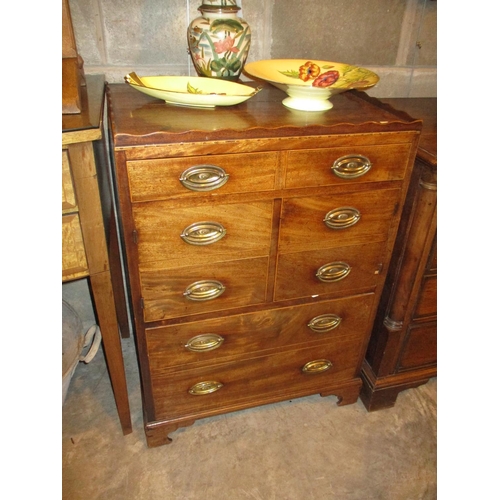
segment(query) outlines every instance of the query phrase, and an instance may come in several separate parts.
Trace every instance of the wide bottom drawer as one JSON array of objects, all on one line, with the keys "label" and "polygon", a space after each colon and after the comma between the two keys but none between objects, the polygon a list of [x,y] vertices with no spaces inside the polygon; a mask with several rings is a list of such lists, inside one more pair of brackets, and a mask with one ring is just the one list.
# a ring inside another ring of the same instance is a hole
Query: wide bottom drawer
[{"label": "wide bottom drawer", "polygon": [[339,339],[332,345],[323,345],[219,365],[213,367],[189,370],[169,376],[158,376],[152,369],[151,376],[156,420],[170,419],[197,415],[204,412],[240,403],[247,403],[251,401],[253,405],[261,404],[259,400],[267,400],[270,396],[278,399],[322,392],[342,381],[346,381],[355,377],[364,343],[364,336],[358,336]]},{"label": "wide bottom drawer", "polygon": [[282,349],[300,348],[327,342],[335,342],[338,338],[346,336],[368,335],[371,326],[370,322],[374,293],[303,305],[287,307],[229,316],[216,317],[211,319],[146,329],[146,337],[150,367],[157,375],[225,362],[230,362],[237,358],[248,357],[251,352],[254,357]]}]

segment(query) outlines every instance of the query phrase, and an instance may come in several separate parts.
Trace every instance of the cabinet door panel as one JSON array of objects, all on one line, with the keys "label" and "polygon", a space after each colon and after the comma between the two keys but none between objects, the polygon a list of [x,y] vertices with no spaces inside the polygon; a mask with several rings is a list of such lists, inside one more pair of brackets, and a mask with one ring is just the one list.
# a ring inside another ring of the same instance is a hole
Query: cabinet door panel
[{"label": "cabinet door panel", "polygon": [[428,277],[424,277],[421,284],[421,288],[419,292],[419,297],[416,304],[414,314],[414,319],[435,316],[437,315],[437,276],[432,276]]},{"label": "cabinet door panel", "polygon": [[417,368],[437,363],[437,327],[435,322],[427,324],[410,327],[408,331],[408,337],[402,352],[401,359],[399,365],[401,370]]}]

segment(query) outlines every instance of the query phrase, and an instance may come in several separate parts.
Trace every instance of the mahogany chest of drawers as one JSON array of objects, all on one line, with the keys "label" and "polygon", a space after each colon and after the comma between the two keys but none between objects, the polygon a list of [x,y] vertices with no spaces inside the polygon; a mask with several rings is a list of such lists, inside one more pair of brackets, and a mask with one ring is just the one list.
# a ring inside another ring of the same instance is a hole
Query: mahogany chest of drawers
[{"label": "mahogany chest of drawers", "polygon": [[422,384],[437,375],[437,100],[433,98],[383,99],[383,102],[423,120],[423,126],[415,165],[386,282],[379,307],[362,371],[363,385],[361,399],[369,411],[391,407],[395,404],[398,394],[402,391]]},{"label": "mahogany chest of drawers", "polygon": [[391,255],[416,152],[422,122],[380,107],[378,101],[353,91],[332,98],[334,109],[320,113],[294,112],[280,104],[285,94],[268,86],[250,100],[236,106],[205,109],[176,107],[144,95],[123,84],[108,85],[109,128],[114,155],[114,173],[122,227],[143,392],[144,424],[149,447],[170,442],[169,433],[198,419],[263,404],[314,394],[337,395],[339,405],[356,402],[362,385],[360,372]]}]

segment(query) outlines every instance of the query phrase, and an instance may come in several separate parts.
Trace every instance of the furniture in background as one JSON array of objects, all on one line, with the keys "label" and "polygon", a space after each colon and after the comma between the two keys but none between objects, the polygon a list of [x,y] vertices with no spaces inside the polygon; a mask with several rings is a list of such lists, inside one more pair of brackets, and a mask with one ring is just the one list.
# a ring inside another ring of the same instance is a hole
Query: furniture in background
[{"label": "furniture in background", "polygon": [[371,411],[394,406],[399,392],[426,382],[437,375],[437,114],[437,103],[435,98],[381,99],[391,106],[423,120],[423,127],[411,183],[402,216],[401,225],[387,278],[362,371],[363,385],[361,398],[367,409]]},{"label": "furniture in background", "polygon": [[421,122],[384,109],[378,101],[354,90],[332,98],[333,109],[322,113],[297,112],[282,106],[283,92],[269,86],[243,104],[207,109],[176,107],[138,92],[124,84],[111,84],[107,91],[110,134],[114,160],[113,172],[122,228],[143,393],[144,427],[149,447],[171,442],[168,434],[199,419],[232,411],[313,394],[337,395],[339,405],[356,402],[362,385],[360,371],[389,264],[418,143]]},{"label": "furniture in background", "polygon": [[[62,283],[88,277],[98,322],[102,336],[102,341],[123,434],[132,432],[128,395],[121,347],[120,328],[127,334],[129,329],[127,313],[125,308],[123,284],[119,277],[119,252],[113,212],[110,205],[110,190],[105,188],[104,180],[99,187],[99,177],[106,178],[103,172],[107,167],[102,141],[102,128],[105,83],[103,76],[86,76],[86,86],[81,89],[81,112],[77,114],[62,114]],[[117,266],[113,275],[114,287],[110,270],[112,266]]]}]

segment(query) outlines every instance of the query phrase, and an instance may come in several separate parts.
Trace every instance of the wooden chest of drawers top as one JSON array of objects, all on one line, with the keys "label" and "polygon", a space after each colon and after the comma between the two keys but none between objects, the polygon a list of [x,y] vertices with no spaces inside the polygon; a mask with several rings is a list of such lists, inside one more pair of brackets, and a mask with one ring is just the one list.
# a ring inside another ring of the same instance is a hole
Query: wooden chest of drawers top
[{"label": "wooden chest of drawers top", "polygon": [[[108,98],[112,106],[111,127],[116,151],[131,146],[157,146],[156,154],[149,149],[147,157],[165,157],[170,150],[172,155],[182,156],[183,144],[191,143],[190,154],[197,154],[193,144],[220,141],[220,153],[234,153],[227,141],[262,139],[253,143],[247,148],[266,150],[266,139],[279,138],[301,138],[300,147],[308,147],[305,137],[312,137],[309,147],[315,147],[314,136],[325,136],[336,134],[399,132],[420,130],[422,123],[405,114],[382,108],[379,102],[362,93],[351,91],[332,97],[333,109],[327,112],[306,112],[290,110],[281,104],[285,94],[277,89],[267,86],[255,96],[240,105],[210,109],[199,109],[168,105],[161,100],[145,96],[125,84],[110,84],[108,88]],[[140,159],[144,151],[139,147],[127,157]],[[380,138],[372,135],[367,143],[377,144]],[[281,149],[295,149],[288,140]],[[273,141],[273,150],[280,149],[279,142]],[[205,145],[199,152],[206,155]],[[213,145],[212,154],[216,154],[216,145]],[[160,148],[169,144],[171,148]],[[119,106],[112,105],[119,100]],[[388,136],[385,141],[391,140]]]}]

